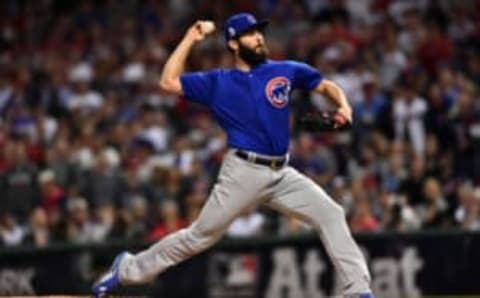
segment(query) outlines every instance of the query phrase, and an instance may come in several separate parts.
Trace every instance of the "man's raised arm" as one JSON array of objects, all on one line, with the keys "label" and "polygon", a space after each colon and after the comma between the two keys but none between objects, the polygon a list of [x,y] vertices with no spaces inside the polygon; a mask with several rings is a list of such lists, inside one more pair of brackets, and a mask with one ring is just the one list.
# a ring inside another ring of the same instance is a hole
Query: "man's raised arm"
[{"label": "man's raised arm", "polygon": [[211,26],[205,26],[205,23],[210,23],[207,21],[197,21],[189,28],[181,41],[169,57],[165,64],[159,81],[159,85],[162,91],[177,95],[182,95],[183,93],[182,86],[180,80],[180,76],[184,73],[186,60],[193,46],[198,42],[205,39],[206,35],[212,32]]}]

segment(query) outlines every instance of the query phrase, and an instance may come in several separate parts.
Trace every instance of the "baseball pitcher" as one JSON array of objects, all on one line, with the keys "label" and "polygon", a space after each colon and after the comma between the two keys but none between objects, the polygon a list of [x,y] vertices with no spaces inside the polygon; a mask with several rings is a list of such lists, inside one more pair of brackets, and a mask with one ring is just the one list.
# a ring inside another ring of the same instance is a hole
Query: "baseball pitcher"
[{"label": "baseball pitcher", "polygon": [[231,69],[216,69],[212,71],[184,73],[186,60],[193,46],[204,39],[214,28],[213,22],[199,21],[192,25],[165,64],[159,83],[161,89],[172,94],[180,95],[189,100],[205,105],[219,124],[227,133],[229,150],[223,161],[217,181],[199,216],[191,226],[167,236],[146,250],[134,255],[125,252],[117,256],[111,268],[93,287],[93,292],[98,298],[119,284],[135,284],[148,282],[158,274],[208,248],[219,240],[231,222],[247,208],[261,204],[268,206],[284,214],[292,214],[312,225],[318,233],[344,285],[344,297],[373,298],[370,287],[370,277],[366,263],[348,228],[343,209],[321,188],[311,180],[288,165],[290,94],[296,88],[322,93],[337,106],[336,114],[329,118],[334,128],[340,128],[352,122],[352,111],[342,90],[333,82],[323,78],[320,72],[306,64],[293,61],[276,61],[267,59],[268,53],[262,29],[267,25],[267,21],[259,21],[251,14],[241,13],[231,16],[225,23],[224,32],[228,50],[234,55],[235,67]]}]

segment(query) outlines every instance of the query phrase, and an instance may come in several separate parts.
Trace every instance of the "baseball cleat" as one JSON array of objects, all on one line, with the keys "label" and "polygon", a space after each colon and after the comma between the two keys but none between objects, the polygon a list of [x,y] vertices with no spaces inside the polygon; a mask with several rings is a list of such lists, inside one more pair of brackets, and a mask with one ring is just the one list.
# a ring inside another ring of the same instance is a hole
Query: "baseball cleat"
[{"label": "baseball cleat", "polygon": [[125,258],[130,257],[130,254],[126,252],[123,252],[116,256],[112,265],[109,270],[100,277],[95,283],[92,288],[93,293],[95,298],[99,298],[104,297],[107,292],[111,291],[114,287],[120,283],[119,274],[119,265]]},{"label": "baseball cleat", "polygon": [[362,294],[354,294],[346,295],[345,298],[375,298],[373,294],[369,293],[364,293]]}]

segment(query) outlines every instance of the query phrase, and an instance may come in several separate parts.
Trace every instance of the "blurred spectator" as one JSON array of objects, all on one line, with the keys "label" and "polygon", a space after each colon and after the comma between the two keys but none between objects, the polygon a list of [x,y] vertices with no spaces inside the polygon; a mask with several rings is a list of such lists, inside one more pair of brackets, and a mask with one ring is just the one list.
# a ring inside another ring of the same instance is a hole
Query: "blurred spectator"
[{"label": "blurred spectator", "polygon": [[248,236],[261,235],[263,226],[265,220],[262,214],[256,211],[256,208],[248,208],[243,211],[241,215],[232,222],[228,228],[226,234],[233,237],[243,237]]},{"label": "blurred spectator", "polygon": [[418,55],[422,61],[425,68],[427,72],[431,75],[435,75],[439,67],[443,65],[448,64],[450,59],[452,58],[452,44],[439,26],[433,22],[429,24],[428,33],[422,41],[421,45],[418,49]]},{"label": "blurred spectator", "polygon": [[143,239],[146,235],[148,231],[148,227],[149,217],[150,213],[149,206],[146,199],[140,196],[136,196],[130,200],[130,204],[131,216],[132,217],[131,221],[131,225],[128,232],[128,236],[135,239]]},{"label": "blurred spectator", "polygon": [[0,124],[4,122],[7,115],[7,113],[14,104],[15,96],[15,94],[11,84],[10,83],[8,78],[7,77],[7,73],[1,73],[0,76]]},{"label": "blurred spectator", "polygon": [[410,54],[414,54],[417,50],[420,45],[426,37],[428,33],[424,25],[423,20],[420,13],[417,9],[412,7],[405,10],[403,16],[401,20],[399,20],[402,26],[402,29],[398,35],[397,39],[399,46],[405,53]]},{"label": "blurred spectator", "polygon": [[86,116],[101,108],[103,102],[103,98],[101,94],[91,89],[89,85],[94,78],[93,69],[90,64],[84,62],[74,65],[70,71],[69,78],[73,86],[73,92],[66,99],[66,108],[73,113],[78,113],[82,116]]},{"label": "blurred spectator", "polygon": [[29,227],[26,238],[24,242],[28,244],[31,244],[36,247],[44,247],[50,244],[52,240],[50,229],[49,222],[47,214],[44,209],[40,208],[35,208],[31,214],[30,218]]},{"label": "blurred spectator", "polygon": [[401,183],[399,191],[407,196],[407,203],[413,206],[416,206],[424,201],[424,195],[422,192],[423,186],[425,179],[425,163],[424,159],[420,157],[417,157],[410,161],[410,168],[409,175]]},{"label": "blurred spectator", "polygon": [[362,77],[362,92],[359,96],[359,98],[355,100],[356,103],[353,108],[355,119],[354,125],[356,138],[364,139],[368,139],[372,131],[380,124],[386,110],[386,104],[387,104],[385,96],[377,90],[377,83],[373,74],[367,73]]},{"label": "blurred spectator", "polygon": [[164,156],[162,161],[166,167],[172,167],[178,169],[182,175],[190,175],[192,171],[193,164],[195,159],[195,154],[192,148],[190,140],[185,136],[178,136],[173,142],[172,151]]},{"label": "blurred spectator", "polygon": [[169,140],[169,128],[167,125],[167,119],[165,113],[152,107],[148,105],[144,105],[142,111],[142,115],[140,119],[142,120],[142,130],[138,133],[138,138],[150,143],[153,147],[154,152],[165,152],[167,148]]},{"label": "blurred spectator", "polygon": [[8,246],[13,246],[18,245],[22,243],[26,234],[24,229],[18,223],[17,219],[11,214],[3,214],[0,219],[0,235],[3,245]]},{"label": "blurred spectator", "polygon": [[384,230],[400,230],[400,226],[401,224],[398,210],[398,206],[395,201],[395,199],[391,192],[385,190],[380,193],[378,200],[378,204],[379,210],[378,210],[381,228]]},{"label": "blurred spectator", "polygon": [[333,178],[337,170],[337,165],[334,157],[331,151],[328,147],[315,143],[315,140],[311,134],[307,133],[301,133],[295,145],[292,149],[293,152],[291,160],[291,165],[304,173],[318,183],[324,185]]},{"label": "blurred spectator", "polygon": [[437,180],[433,178],[429,178],[424,182],[423,186],[423,190],[424,196],[426,201],[419,206],[419,213],[422,219],[422,227],[427,229],[436,228],[440,228],[449,225],[447,216],[448,206],[446,199],[443,194],[440,184]]},{"label": "blurred spectator", "polygon": [[167,200],[160,204],[158,209],[159,215],[157,224],[149,231],[148,235],[148,239],[152,241],[156,241],[173,232],[183,228],[187,225],[185,221],[180,216],[178,206],[176,202],[171,200]]},{"label": "blurred spectator", "polygon": [[46,113],[45,109],[41,108],[38,108],[33,111],[33,120],[35,124],[35,131],[32,139],[40,143],[47,144],[51,144],[54,140],[55,136],[58,131],[58,124],[57,120]]},{"label": "blurred spectator", "polygon": [[67,203],[68,218],[67,227],[67,234],[68,240],[77,243],[84,243],[93,242],[95,238],[95,232],[93,223],[91,219],[90,211],[87,200],[81,197],[71,198]]},{"label": "blurred spectator", "polygon": [[125,182],[115,163],[117,163],[111,159],[109,154],[106,150],[97,155],[95,168],[85,173],[83,177],[84,181],[82,181],[80,189],[82,194],[87,198],[94,208],[118,205],[118,201],[121,197],[123,188]]},{"label": "blurred spectator", "polygon": [[73,162],[77,165],[80,172],[89,171],[92,169],[95,163],[95,155],[94,157],[95,142],[96,140],[94,122],[83,122],[80,119],[76,121],[81,123],[78,127],[78,136],[73,140],[72,149],[72,153],[71,158]]},{"label": "blurred spectator", "polygon": [[380,83],[381,87],[388,90],[388,89],[392,88],[399,78],[403,70],[407,64],[407,60],[406,53],[399,48],[398,43],[396,39],[396,35],[395,28],[393,24],[388,24],[385,30],[385,36],[384,53],[382,57],[381,66],[379,73]]},{"label": "blurred spectator", "polygon": [[382,188],[389,191],[394,192],[398,192],[400,189],[402,183],[406,178],[408,174],[404,167],[405,161],[403,155],[398,153],[392,152],[389,157],[388,164],[386,168],[382,173],[382,178],[381,176],[382,184]]},{"label": "blurred spectator", "polygon": [[371,207],[368,201],[362,198],[356,202],[353,212],[352,218],[350,220],[350,225],[352,232],[373,232],[379,230],[380,225],[376,218],[373,216]]},{"label": "blurred spectator", "polygon": [[442,90],[438,83],[430,86],[428,97],[428,110],[425,116],[425,121],[427,130],[436,135],[439,139],[440,143],[444,146],[450,146],[450,140],[451,140],[449,124],[449,111],[451,106],[453,102],[453,98],[449,98],[446,94],[442,94]]},{"label": "blurred spectator", "polygon": [[376,151],[374,149],[372,142],[367,143],[363,144],[359,150],[359,157],[355,160],[351,160],[349,167],[350,167],[349,171],[351,176],[355,179],[352,184],[352,191],[354,192],[360,188],[362,192],[373,191],[379,186],[378,175],[381,169],[380,168],[379,159],[377,159]]},{"label": "blurred spectator", "polygon": [[[8,162],[6,158],[6,149],[5,147],[7,146],[6,142],[6,138],[3,134],[2,130],[2,126],[0,124],[0,180],[1,182],[1,178],[7,170],[8,168]],[[0,194],[2,194],[2,189],[0,189]],[[0,186],[2,185],[0,181]],[[1,204],[0,204],[1,207],[3,205]]]},{"label": "blurred spectator", "polygon": [[445,171],[446,165],[445,167],[446,157],[442,155],[439,149],[439,145],[436,136],[432,134],[429,134],[426,139],[425,156],[425,171],[427,176],[436,177],[443,179],[448,178],[449,173]]},{"label": "blurred spectator", "polygon": [[152,203],[159,203],[166,199],[171,198],[170,196],[174,194],[169,189],[169,185],[172,173],[170,169],[166,167],[158,165],[153,168],[152,174],[150,180],[147,185],[148,194]]},{"label": "blurred spectator", "polygon": [[9,164],[8,169],[3,177],[1,197],[3,198],[6,210],[17,216],[22,220],[26,219],[29,213],[34,207],[38,205],[39,196],[37,180],[37,167],[28,160],[25,143],[21,142],[10,142],[5,150],[6,155],[6,159]]},{"label": "blurred spectator", "polygon": [[55,178],[55,182],[57,182],[59,187],[63,188],[65,190],[70,190],[70,188],[75,188],[77,186],[79,171],[76,166],[71,160],[72,149],[71,146],[67,140],[62,138],[58,138],[52,147],[48,148],[46,156],[46,164],[53,172]]},{"label": "blurred spectator", "polygon": [[133,151],[129,157],[130,166],[134,167],[137,175],[140,182],[145,182],[151,179],[152,172],[155,167],[162,164],[158,157],[155,153],[155,149],[153,144],[149,141],[141,138],[134,138],[131,150]]},{"label": "blurred spectator", "polygon": [[392,192],[385,191],[380,194],[379,200],[381,219],[381,225],[384,230],[403,231],[410,231],[419,229],[421,225],[421,220],[416,212],[407,202],[406,198],[402,196],[395,196]]},{"label": "blurred spectator", "polygon": [[353,208],[353,198],[352,193],[350,190],[349,186],[345,180],[345,178],[340,176],[337,176],[332,182],[332,187],[330,193],[332,197],[333,198],[342,206],[344,210],[347,215],[351,213]]},{"label": "blurred spectator", "polygon": [[424,152],[425,144],[425,137],[424,116],[427,110],[426,101],[415,92],[411,87],[408,87],[402,91],[398,96],[394,98],[393,109],[393,115],[395,123],[395,135],[397,139],[408,139],[411,143],[415,154],[422,156]]},{"label": "blurred spectator", "polygon": [[[113,206],[109,205],[105,205],[94,209],[93,215],[91,220],[91,229],[92,237],[89,241],[100,242],[106,239],[111,233],[115,223],[116,210]],[[126,233],[124,233],[123,237],[126,237]]]},{"label": "blurred spectator", "polygon": [[470,183],[464,183],[457,189],[458,206],[455,211],[454,216],[455,222],[463,228],[469,230],[480,230],[479,201],[480,197],[480,193],[479,189],[474,189]]},{"label": "blurred spectator", "polygon": [[201,180],[194,184],[190,193],[186,195],[184,200],[185,208],[185,217],[189,225],[194,222],[198,216],[204,203],[206,202],[208,194],[208,186],[207,181]]},{"label": "blurred spectator", "polygon": [[[208,197],[209,193],[209,181],[203,178],[199,178],[188,186],[188,191],[183,194],[179,194],[178,196],[181,201],[180,201],[184,206],[184,210],[182,210],[188,223],[193,223],[198,216],[202,208]],[[186,185],[183,186],[187,189]]]},{"label": "blurred spectator", "polygon": [[451,111],[451,124],[454,134],[454,139],[453,143],[454,153],[456,158],[454,166],[455,176],[467,179],[473,177],[478,178],[480,174],[478,170],[475,170],[478,165],[478,161],[476,161],[475,157],[480,151],[480,113],[478,105],[475,104],[473,94],[469,91],[464,91],[459,94],[456,102]]},{"label": "blurred spectator", "polygon": [[448,26],[448,36],[455,42],[461,42],[465,40],[474,34],[475,26],[473,22],[470,18],[466,7],[459,7],[454,9],[454,10],[451,14],[451,21]]},{"label": "blurred spectator", "polygon": [[56,184],[55,179],[55,175],[53,171],[48,168],[40,173],[38,178],[40,187],[41,201],[41,205],[44,210],[48,216],[52,216],[57,217],[60,210],[62,204],[66,197],[65,191]]}]

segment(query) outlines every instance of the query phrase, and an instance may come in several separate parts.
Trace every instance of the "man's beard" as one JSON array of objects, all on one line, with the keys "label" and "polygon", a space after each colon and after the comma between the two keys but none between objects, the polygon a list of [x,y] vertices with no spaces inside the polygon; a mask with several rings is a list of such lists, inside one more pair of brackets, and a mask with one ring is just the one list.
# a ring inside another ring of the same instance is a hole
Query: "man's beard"
[{"label": "man's beard", "polygon": [[259,53],[256,52],[255,49],[251,49],[245,46],[240,42],[239,43],[239,50],[238,54],[240,58],[246,62],[250,67],[254,67],[264,63],[266,62],[268,50],[265,47],[264,50]]}]

